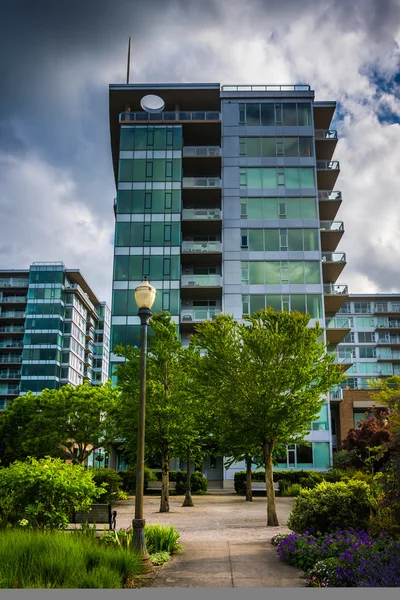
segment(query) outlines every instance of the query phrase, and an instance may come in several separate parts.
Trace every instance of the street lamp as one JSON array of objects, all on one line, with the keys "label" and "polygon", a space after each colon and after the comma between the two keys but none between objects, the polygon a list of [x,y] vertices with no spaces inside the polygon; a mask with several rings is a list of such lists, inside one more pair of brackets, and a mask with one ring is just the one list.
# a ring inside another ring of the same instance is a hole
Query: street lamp
[{"label": "street lamp", "polygon": [[135,515],[134,519],[132,523],[133,529],[132,547],[139,553],[144,569],[148,571],[154,570],[153,569],[146,546],[144,533],[145,521],[143,517],[144,473],[144,453],[145,429],[146,376],[147,340],[148,323],[152,314],[151,310],[156,296],[156,291],[144,276],[144,280],[134,291],[134,295],[141,323],[140,344],[140,397],[138,421],[138,434],[137,453],[136,476]]}]

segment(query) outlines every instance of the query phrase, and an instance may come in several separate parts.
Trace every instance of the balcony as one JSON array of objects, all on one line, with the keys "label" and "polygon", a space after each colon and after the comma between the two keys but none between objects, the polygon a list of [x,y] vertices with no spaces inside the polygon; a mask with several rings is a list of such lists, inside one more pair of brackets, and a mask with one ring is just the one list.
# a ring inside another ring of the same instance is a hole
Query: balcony
[{"label": "balcony", "polygon": [[217,208],[200,208],[196,209],[182,209],[182,220],[185,221],[189,220],[194,221],[199,221],[210,220],[217,221],[222,219],[222,213],[221,209]]},{"label": "balcony", "polygon": [[24,333],[24,327],[22,326],[11,325],[7,326],[0,326],[0,333]]},{"label": "balcony", "polygon": [[375,308],[374,312],[377,313],[385,313],[400,312],[400,304],[392,303],[375,303]]},{"label": "balcony", "polygon": [[326,337],[329,344],[336,344],[340,343],[347,334],[351,331],[351,327],[349,319],[342,317],[336,317],[332,318],[326,317]]},{"label": "balcony", "polygon": [[221,148],[218,146],[184,146],[182,153],[183,158],[190,157],[212,157],[217,158],[221,157]]},{"label": "balcony", "polygon": [[221,188],[221,177],[183,177],[182,182],[182,188]]},{"label": "balcony", "polygon": [[27,298],[23,296],[2,296],[4,297],[0,297],[0,303],[25,303],[27,302]]},{"label": "balcony", "polygon": [[14,386],[0,385],[0,395],[10,395],[17,396],[20,394],[20,390],[19,386]]},{"label": "balcony", "polygon": [[123,112],[119,114],[119,123],[146,122],[165,122],[188,121],[221,121],[221,113],[217,111],[179,111],[175,112],[169,111],[158,113],[136,112]]},{"label": "balcony", "polygon": [[257,92],[261,91],[274,92],[288,91],[292,92],[301,91],[310,91],[310,86],[307,84],[271,84],[269,85],[223,85],[221,91],[224,92]]},{"label": "balcony", "polygon": [[0,340],[0,348],[22,348],[23,346],[23,341],[21,340]]},{"label": "balcony", "polygon": [[386,336],[388,337],[383,337],[378,339],[377,344],[382,345],[400,345],[400,336]]},{"label": "balcony", "polygon": [[321,247],[322,251],[335,251],[343,235],[344,231],[344,225],[342,221],[320,221],[321,243]]},{"label": "balcony", "polygon": [[336,147],[338,138],[336,130],[328,129],[316,129],[315,132],[316,156],[318,160],[331,160]]},{"label": "balcony", "polygon": [[182,241],[182,253],[190,253],[194,254],[203,253],[222,253],[222,245],[220,241]]},{"label": "balcony", "polygon": [[15,318],[20,319],[24,319],[26,315],[27,314],[23,311],[0,311],[0,320],[3,319]]},{"label": "balcony", "polygon": [[220,236],[221,234],[222,218],[221,208],[197,208],[193,209],[187,208],[182,209],[182,231],[185,236],[195,236],[199,234],[214,234]]},{"label": "balcony", "polygon": [[181,275],[181,287],[191,287],[189,288],[198,287],[211,287],[216,288],[222,286],[222,276],[215,274],[211,274],[207,275]]},{"label": "balcony", "polygon": [[319,211],[319,215],[321,220],[334,220],[342,202],[342,196],[340,191],[318,190]]},{"label": "balcony", "polygon": [[324,296],[325,313],[337,313],[343,304],[348,298],[348,286],[343,284],[344,285],[332,284],[326,284],[323,286]]},{"label": "balcony", "polygon": [[346,256],[344,253],[322,252],[322,265],[323,277],[324,283],[335,283],[337,279],[341,273],[346,263]]},{"label": "balcony", "polygon": [[221,310],[206,308],[197,308],[199,309],[187,310],[181,310],[181,324],[183,323],[200,322],[208,319],[212,319],[217,315],[221,314]]},{"label": "balcony", "polygon": [[22,363],[22,356],[14,355],[0,355],[0,363],[3,364],[18,364]]},{"label": "balcony", "polygon": [[386,353],[378,351],[377,354],[377,359],[378,361],[393,362],[400,362],[400,351],[396,350],[394,350],[389,353]]},{"label": "balcony", "polygon": [[0,278],[0,288],[13,288],[28,287],[29,283],[29,279],[18,278],[14,278],[10,277],[12,278]]},{"label": "balcony", "polygon": [[343,399],[343,389],[339,387],[339,388],[334,389],[330,390],[329,394],[329,398],[331,402],[334,401],[342,401]]},{"label": "balcony", "polygon": [[317,175],[318,189],[333,189],[340,171],[340,165],[338,161],[322,160],[316,160],[317,171]]},{"label": "balcony", "polygon": [[0,378],[3,379],[16,379],[20,378],[21,374],[21,371],[17,370],[13,371],[14,370],[2,370],[4,371],[0,371]]},{"label": "balcony", "polygon": [[354,360],[351,354],[347,354],[344,356],[339,356],[337,353],[333,352],[329,352],[329,354],[334,356],[334,359],[333,364],[338,365],[342,368],[343,372],[350,368],[353,364],[353,360]]}]

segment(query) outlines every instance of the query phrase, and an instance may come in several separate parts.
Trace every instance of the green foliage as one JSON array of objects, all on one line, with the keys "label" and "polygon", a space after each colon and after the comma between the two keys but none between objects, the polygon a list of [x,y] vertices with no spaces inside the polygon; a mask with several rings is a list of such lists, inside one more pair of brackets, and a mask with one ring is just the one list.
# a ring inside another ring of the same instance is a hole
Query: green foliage
[{"label": "green foliage", "polygon": [[[235,491],[239,494],[244,494],[246,485],[246,471],[239,471],[234,473],[234,487]],[[265,481],[265,471],[252,471],[252,482],[256,482]]]},{"label": "green foliage", "polygon": [[[208,487],[208,481],[201,472],[193,472],[190,477],[191,491],[192,494],[206,494]],[[183,471],[176,471],[176,482],[175,491],[177,495],[185,494],[186,490],[187,473]]]},{"label": "green foliage", "polygon": [[158,566],[156,565],[161,565],[168,561],[170,558],[170,553],[165,551],[161,551],[163,552],[158,552],[150,555],[150,560],[153,565]]},{"label": "green foliage", "polygon": [[69,522],[69,514],[73,511],[88,510],[94,499],[99,497],[104,491],[98,488],[92,478],[92,473],[80,465],[73,465],[67,464],[60,459],[49,458],[38,460],[31,458],[24,462],[16,461],[7,468],[0,469],[0,517],[3,522],[15,524],[18,520],[25,519],[29,522],[29,526],[43,528],[66,528]]},{"label": "green foliage", "polygon": [[376,512],[371,514],[368,525],[368,529],[371,535],[375,536],[379,536],[381,532],[388,534],[393,540],[400,540],[400,526],[397,521],[395,511],[389,506],[378,506]]},{"label": "green foliage", "polygon": [[[324,344],[317,342],[323,332],[318,324],[314,327],[308,327],[311,316],[295,311],[276,312],[271,307],[245,318],[245,323],[240,324],[232,316],[219,315],[215,319],[198,324],[192,342],[196,347],[207,351],[200,364],[201,385],[215,412],[215,436],[220,440],[224,453],[236,457],[241,457],[244,452],[251,456],[262,455],[269,485],[272,486],[272,458],[275,447],[302,439],[308,433],[310,421],[314,421],[320,411],[321,396],[344,379],[340,366],[333,364],[333,358],[326,353]],[[273,494],[267,505],[269,525],[278,525]]]},{"label": "green foliage", "polygon": [[[136,488],[136,467],[131,465],[127,470],[123,471],[119,471],[118,473],[122,481],[122,489],[129,494],[135,494]],[[157,480],[153,471],[150,468],[146,467],[144,469],[144,490],[146,490],[148,486],[148,482]]]},{"label": "green foliage", "polygon": [[119,492],[122,486],[122,479],[119,473],[113,469],[105,468],[94,468],[92,471],[93,480],[98,487],[104,487],[105,493],[102,497],[102,502],[107,504],[115,502],[119,497]]},{"label": "green foliage", "polygon": [[145,538],[147,549],[150,554],[161,552],[168,552],[171,554],[175,553],[181,550],[181,546],[179,542],[180,533],[176,530],[173,525],[169,526],[165,526],[158,524],[150,524],[145,526]]},{"label": "green foliage", "polygon": [[129,496],[128,493],[122,490],[119,490],[117,500],[127,500]]},{"label": "green foliage", "polygon": [[[311,471],[299,470],[295,471],[290,470],[286,471],[273,471],[273,478],[274,482],[279,482],[280,490],[285,490],[290,484],[301,484],[302,487],[314,487],[319,483],[324,480],[325,473]],[[234,474],[234,487],[237,493],[241,494],[245,493],[246,471],[239,471]],[[252,471],[252,482],[265,482],[265,471]]]},{"label": "green foliage", "polygon": [[63,588],[72,589],[95,588],[122,588],[129,585],[140,572],[141,568],[140,558],[134,553],[118,548],[105,548],[82,535],[67,535],[62,532],[58,532],[9,529],[1,533],[0,556],[0,580],[2,588]]},{"label": "green foliage", "polygon": [[301,491],[304,489],[301,484],[291,484],[289,483],[288,485],[284,487],[281,491],[281,495],[284,497],[295,497],[299,496]]},{"label": "green foliage", "polygon": [[357,461],[357,454],[355,450],[341,450],[334,453],[332,459],[332,468],[342,470],[340,469],[345,469],[349,467],[353,467]]},{"label": "green foliage", "polygon": [[[175,482],[177,481],[177,477],[179,477],[179,473],[181,473],[181,471],[175,470],[169,470],[169,478],[170,482]],[[162,479],[162,472],[160,471],[154,472],[153,470],[154,477],[155,475],[156,480],[161,481]]]},{"label": "green foliage", "polygon": [[65,385],[58,390],[45,390],[39,395],[28,394],[19,398],[8,404],[6,410],[0,414],[0,437],[3,446],[2,457],[3,464],[7,466],[16,460],[23,460],[34,454],[38,459],[46,456],[61,457],[65,455],[65,448],[71,452],[74,446],[78,452],[73,461],[82,464],[95,449],[106,446],[118,437],[115,425],[115,408],[119,392],[109,384],[92,386],[87,383],[78,386]]},{"label": "green foliage", "polygon": [[308,579],[308,586],[317,588],[324,587],[341,587],[337,574],[337,569],[340,563],[337,557],[330,557],[316,562],[314,566],[310,569]]},{"label": "green foliage", "polygon": [[303,489],[297,498],[288,521],[288,528],[301,533],[307,531],[312,533],[321,532],[333,532],[336,528],[361,529],[366,529],[370,515],[376,504],[369,486],[363,481],[350,481],[346,483],[342,482],[334,483],[322,482],[313,489]]}]

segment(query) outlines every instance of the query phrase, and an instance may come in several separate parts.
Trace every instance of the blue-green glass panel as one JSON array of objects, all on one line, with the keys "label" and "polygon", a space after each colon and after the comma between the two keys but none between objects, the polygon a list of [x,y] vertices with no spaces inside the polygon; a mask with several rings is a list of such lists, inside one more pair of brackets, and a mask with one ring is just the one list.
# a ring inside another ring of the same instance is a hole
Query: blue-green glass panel
[{"label": "blue-green glass panel", "polygon": [[329,442],[313,442],[314,464],[314,468],[329,468],[330,464]]}]

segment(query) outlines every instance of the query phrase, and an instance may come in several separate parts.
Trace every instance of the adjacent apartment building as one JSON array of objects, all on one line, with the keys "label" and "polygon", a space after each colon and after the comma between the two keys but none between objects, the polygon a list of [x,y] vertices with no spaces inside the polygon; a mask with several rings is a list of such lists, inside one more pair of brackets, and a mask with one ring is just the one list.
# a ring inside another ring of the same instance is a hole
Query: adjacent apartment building
[{"label": "adjacent apartment building", "polygon": [[47,263],[34,263],[27,270],[0,270],[0,411],[13,399],[30,391],[38,395],[44,388],[57,389],[65,384],[77,385],[87,381],[97,385],[108,380],[111,313],[106,303],[99,300],[78,269],[67,269],[61,262]]},{"label": "adjacent apartment building", "polygon": [[[187,344],[196,323],[224,312],[242,321],[244,315],[268,306],[306,311],[326,329],[326,340],[332,353],[348,331],[334,316],[348,296],[347,287],[336,283],[346,263],[346,256],[336,249],[344,232],[343,222],[335,220],[343,198],[335,186],[340,170],[338,161],[332,159],[338,137],[331,125],[336,105],[334,101],[316,101],[309,85],[222,86],[206,82],[202,84],[118,84],[110,86],[110,121],[112,156],[117,193],[114,205],[116,225],[115,232],[111,342],[111,372],[118,359],[112,352],[117,343],[139,345],[139,322],[133,291],[146,274],[158,291],[153,311],[169,310],[178,326],[183,343]],[[331,460],[332,450],[330,404],[338,401],[340,393],[335,392],[324,404],[318,419],[310,426],[309,445],[288,447],[279,464],[280,468],[304,468],[325,469]],[[222,459],[210,457],[205,464],[205,473],[209,479],[223,482],[224,488],[233,485],[233,472],[244,467],[241,463],[225,471]],[[146,102],[147,95],[156,95],[155,103],[164,107],[156,113]]]}]

